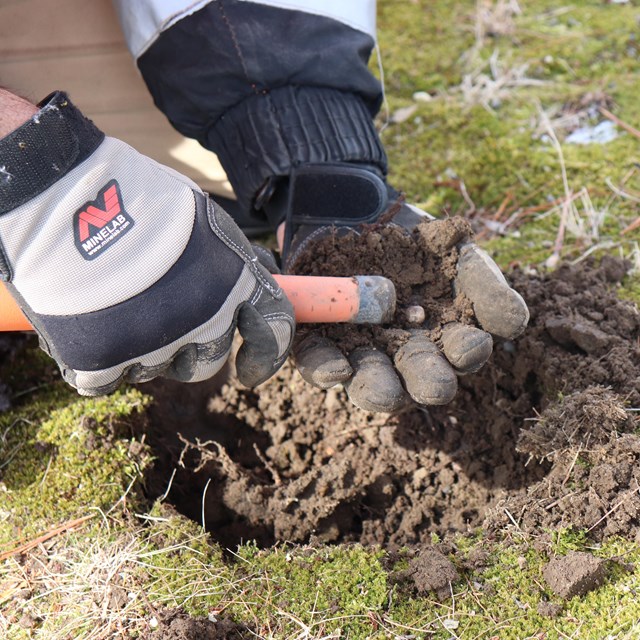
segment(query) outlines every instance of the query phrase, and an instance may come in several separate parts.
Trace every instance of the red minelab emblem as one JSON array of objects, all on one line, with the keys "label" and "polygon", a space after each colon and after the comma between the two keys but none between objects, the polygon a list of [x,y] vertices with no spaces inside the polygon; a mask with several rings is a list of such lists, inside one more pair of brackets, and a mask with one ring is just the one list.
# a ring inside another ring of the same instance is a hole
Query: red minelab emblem
[{"label": "red minelab emblem", "polygon": [[114,179],[105,185],[99,192],[95,201],[86,202],[74,215],[74,236],[76,246],[85,259],[92,260],[99,256],[102,252],[112,245],[133,227],[134,222],[130,215],[125,211],[118,181]]}]

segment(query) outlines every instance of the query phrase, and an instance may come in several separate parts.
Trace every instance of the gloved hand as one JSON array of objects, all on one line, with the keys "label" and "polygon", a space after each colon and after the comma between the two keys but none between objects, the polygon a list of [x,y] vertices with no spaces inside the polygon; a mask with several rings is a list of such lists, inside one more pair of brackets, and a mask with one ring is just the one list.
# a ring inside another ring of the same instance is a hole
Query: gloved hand
[{"label": "gloved hand", "polygon": [[66,380],[85,396],[112,392],[123,380],[141,382],[161,375],[184,381],[199,381],[214,375],[228,358],[236,325],[244,339],[236,359],[238,377],[246,386],[255,386],[270,377],[284,363],[295,331],[292,307],[233,220],[190,180],[140,154],[122,142],[105,136],[73,106],[65,94],[56,93],[44,100],[39,113],[0,142],[0,161],[5,179],[0,181],[0,273],[41,338],[41,344],[57,361]]},{"label": "gloved hand", "polygon": [[[491,355],[493,343],[491,334],[510,340],[523,332],[530,317],[523,298],[510,287],[494,261],[474,243],[461,243],[454,287],[456,293],[463,293],[472,303],[475,315],[482,329],[453,322],[445,327],[439,345],[434,344],[424,331],[416,330],[391,358],[381,351],[362,346],[346,354],[336,345],[317,331],[301,332],[294,347],[295,362],[304,379],[316,387],[327,388],[342,383],[355,406],[371,411],[394,412],[413,401],[421,405],[439,405],[451,402],[457,390],[457,375],[477,372]],[[410,230],[424,220],[433,218],[416,207],[395,201],[398,196],[374,170],[348,165],[317,165],[299,168],[290,178],[286,204],[288,237],[284,238],[285,270],[295,273],[300,256],[315,242],[331,233],[357,232],[358,226],[364,223],[385,223],[385,212],[395,209],[387,222]]]}]

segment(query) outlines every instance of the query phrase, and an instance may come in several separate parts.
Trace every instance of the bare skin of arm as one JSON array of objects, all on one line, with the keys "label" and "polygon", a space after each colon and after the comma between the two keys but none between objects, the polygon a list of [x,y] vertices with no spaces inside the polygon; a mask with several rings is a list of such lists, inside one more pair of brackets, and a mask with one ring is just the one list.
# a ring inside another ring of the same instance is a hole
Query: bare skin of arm
[{"label": "bare skin of arm", "polygon": [[4,89],[0,88],[0,138],[3,138],[29,120],[32,116],[38,112],[38,108],[26,100]]}]

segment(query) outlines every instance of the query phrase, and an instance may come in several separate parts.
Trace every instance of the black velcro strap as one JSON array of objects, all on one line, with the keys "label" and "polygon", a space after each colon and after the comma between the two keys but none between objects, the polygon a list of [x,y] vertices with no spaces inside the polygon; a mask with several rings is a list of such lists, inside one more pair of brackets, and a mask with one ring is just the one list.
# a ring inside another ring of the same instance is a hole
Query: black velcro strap
[{"label": "black velcro strap", "polygon": [[351,165],[339,164],[304,165],[294,169],[290,176],[289,207],[289,226],[294,228],[302,224],[318,225],[354,226],[359,224],[375,222],[386,209],[388,204],[388,191],[385,183],[375,172]]},{"label": "black velcro strap", "polygon": [[294,235],[300,227],[353,227],[366,223],[373,223],[385,212],[389,203],[389,187],[372,167],[364,168],[359,165],[335,164],[304,165],[293,169],[290,175],[288,186],[288,198],[284,220],[286,221],[282,255],[288,256]]},{"label": "black velcro strap", "polygon": [[55,92],[39,103],[40,110],[28,121],[0,141],[0,215],[5,214],[37,196],[91,155],[104,138],[104,134],[74,106],[64,92]]}]

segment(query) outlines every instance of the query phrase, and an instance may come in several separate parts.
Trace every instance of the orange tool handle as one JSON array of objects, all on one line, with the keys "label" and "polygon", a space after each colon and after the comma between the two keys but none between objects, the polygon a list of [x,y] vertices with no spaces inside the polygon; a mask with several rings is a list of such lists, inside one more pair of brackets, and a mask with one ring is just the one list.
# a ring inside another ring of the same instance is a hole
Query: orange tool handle
[{"label": "orange tool handle", "polygon": [[[297,323],[331,323],[344,322],[380,324],[391,319],[395,310],[395,291],[390,281],[379,276],[326,277],[284,275],[275,274],[274,278],[294,307]],[[6,288],[0,282],[0,331],[29,331],[33,328]]]},{"label": "orange tool handle", "polygon": [[294,307],[296,322],[305,323],[349,322],[357,316],[360,306],[358,283],[355,278],[323,277],[284,275],[274,274],[274,278]]},{"label": "orange tool handle", "polygon": [[28,331],[33,329],[31,325],[17,304],[4,285],[0,282],[0,331]]}]

